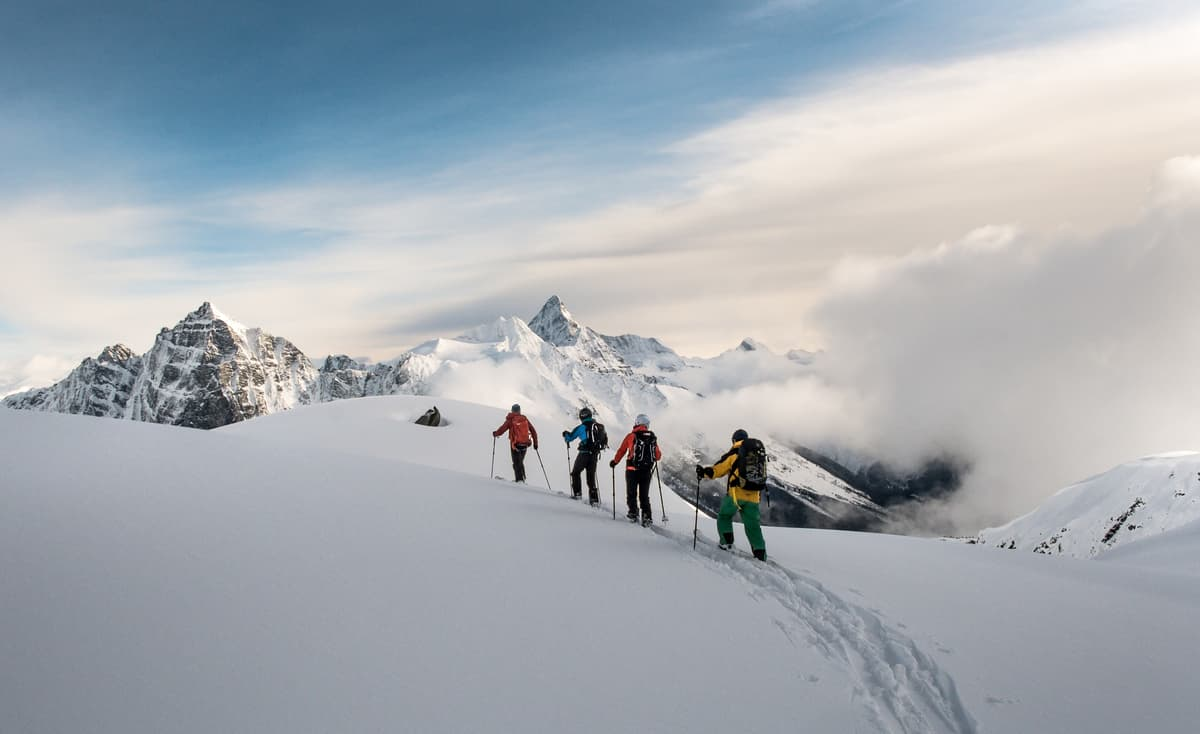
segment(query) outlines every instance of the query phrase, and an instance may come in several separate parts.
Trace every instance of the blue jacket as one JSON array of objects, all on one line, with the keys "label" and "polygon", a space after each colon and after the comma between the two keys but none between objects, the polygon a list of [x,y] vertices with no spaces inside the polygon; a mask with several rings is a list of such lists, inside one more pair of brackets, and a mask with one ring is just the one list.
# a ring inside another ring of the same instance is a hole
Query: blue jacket
[{"label": "blue jacket", "polygon": [[563,438],[568,446],[573,440],[578,439],[582,443],[588,439],[588,425],[594,420],[589,418],[585,420],[565,437]]}]

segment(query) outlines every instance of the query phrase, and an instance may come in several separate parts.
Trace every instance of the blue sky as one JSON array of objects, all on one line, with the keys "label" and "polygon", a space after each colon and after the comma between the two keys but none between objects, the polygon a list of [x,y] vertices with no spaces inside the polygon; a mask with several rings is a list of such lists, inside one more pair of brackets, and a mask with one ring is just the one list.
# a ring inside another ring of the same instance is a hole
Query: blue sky
[{"label": "blue sky", "polygon": [[0,47],[0,91],[8,101],[9,126],[20,131],[4,143],[4,188],[83,186],[119,177],[164,195],[293,176],[372,171],[417,176],[502,150],[531,149],[602,167],[645,156],[663,141],[713,122],[737,107],[856,66],[901,59],[923,61],[1121,21],[1126,15],[1116,10],[1071,13],[1029,1],[994,4],[947,2],[830,2],[761,4],[687,0],[680,2],[610,2],[592,5],[554,2],[326,3],[159,3],[25,3],[3,10],[5,41]]},{"label": "blue sky", "polygon": [[[156,330],[207,299],[238,318],[288,336],[312,353],[342,351],[383,359],[440,329],[454,331],[505,312],[528,316],[553,292],[607,331],[626,331],[632,294],[661,288],[673,312],[645,326],[686,352],[711,352],[746,335],[745,313],[799,313],[756,334],[781,348],[810,345],[811,330],[798,324],[838,253],[873,255],[928,245],[996,221],[1040,221],[1020,206],[977,212],[967,205],[936,227],[908,233],[903,222],[887,225],[897,242],[802,226],[793,184],[823,145],[794,160],[787,183],[765,163],[789,159],[766,143],[788,146],[798,131],[868,120],[871,101],[915,86],[922,95],[945,73],[983,74],[978,59],[1002,58],[1009,67],[1066,44],[1169,26],[1187,4],[1125,1],[968,3],[945,0],[568,2],[528,1],[450,2],[8,3],[0,6],[0,257],[30,273],[28,290],[0,300],[0,365],[37,354],[74,360],[118,340],[141,349]],[[725,297],[695,302],[698,279],[718,268],[729,239],[759,241],[787,267],[771,298],[742,307]],[[1170,155],[1195,152],[1165,141],[1161,150],[1139,152],[1147,173]],[[830,172],[821,189],[831,198],[845,185]],[[863,192],[878,178],[864,167],[854,191]],[[336,317],[308,312],[333,303]],[[946,103],[968,105],[957,87]],[[700,314],[710,330],[687,327]],[[929,143],[908,141],[903,156]]]}]

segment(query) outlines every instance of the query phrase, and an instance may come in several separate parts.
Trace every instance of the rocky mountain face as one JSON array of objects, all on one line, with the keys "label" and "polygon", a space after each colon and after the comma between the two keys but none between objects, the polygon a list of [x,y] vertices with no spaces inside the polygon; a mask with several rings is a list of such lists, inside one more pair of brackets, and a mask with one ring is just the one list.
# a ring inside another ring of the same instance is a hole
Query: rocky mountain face
[{"label": "rocky mountain face", "polygon": [[[661,413],[680,392],[699,398],[712,382],[703,375],[746,374],[749,380],[760,379],[744,359],[774,358],[770,373],[803,369],[805,364],[789,357],[763,354],[765,348],[749,340],[713,360],[686,360],[658,340],[634,335],[606,336],[578,323],[559,299],[553,296],[529,322],[506,316],[455,338],[431,340],[387,363],[367,365],[344,355],[327,356],[317,367],[290,341],[238,323],[206,303],[171,328],[161,330],[149,352],[140,356],[120,345],[105,349],[98,358],[86,360],[59,384],[5,398],[5,407],[76,413],[200,428],[214,428],[306,404],[359,397],[402,394],[442,396],[493,404],[498,389],[506,394],[502,401],[519,400],[530,414],[560,416],[566,428],[580,405],[589,405],[609,427],[615,444],[638,412]],[[763,508],[766,522],[817,527],[870,528],[887,512],[851,480],[764,436],[772,456],[771,505]],[[694,500],[694,463],[713,456],[703,435],[671,441],[661,467],[663,484]],[[699,497],[703,507],[714,512],[722,497],[717,482]]]},{"label": "rocky mountain face", "polygon": [[105,348],[97,358],[87,358],[63,380],[52,387],[36,389],[5,398],[4,405],[11,408],[106,417],[123,417],[135,381],[141,370],[142,359],[126,346],[118,344]]},{"label": "rocky mountain face", "polygon": [[574,358],[584,367],[603,374],[632,374],[632,367],[605,338],[594,331],[577,323],[557,296],[552,296],[528,324],[530,330],[546,342],[563,350],[565,354]]},{"label": "rocky mountain face", "polygon": [[222,315],[206,302],[173,328],[160,331],[152,348],[142,359],[142,367],[133,386],[124,417],[136,420],[199,428],[213,428],[313,402],[318,374],[307,357],[292,343],[254,328],[247,328]]},{"label": "rocky mountain face", "polygon": [[105,348],[96,359],[88,358],[66,378],[53,386],[8,397],[4,401],[5,407],[102,416],[198,428],[214,428],[314,401],[318,373],[306,357],[293,343],[256,329],[248,329],[216,311],[208,302],[173,327],[159,332],[151,349],[139,357],[123,344]]}]

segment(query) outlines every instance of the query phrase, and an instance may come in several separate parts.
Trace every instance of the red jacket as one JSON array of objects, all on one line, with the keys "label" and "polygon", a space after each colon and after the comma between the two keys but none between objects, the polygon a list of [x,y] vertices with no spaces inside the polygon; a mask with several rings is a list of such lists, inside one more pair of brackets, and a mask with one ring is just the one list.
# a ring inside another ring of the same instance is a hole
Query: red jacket
[{"label": "red jacket", "polygon": [[[612,461],[613,466],[623,458],[627,453],[632,461],[632,451],[635,434],[649,430],[646,426],[635,425],[632,432],[625,437],[617,451]],[[655,461],[661,460],[661,450],[656,441],[655,446]],[[631,464],[627,464],[627,471],[634,471],[638,468]]]},{"label": "red jacket", "polygon": [[515,448],[519,445],[529,446],[532,438],[532,444],[536,451],[538,444],[537,432],[532,424],[526,417],[519,413],[508,412],[505,422],[493,433],[494,437],[498,437],[508,431],[510,436],[510,446]]}]

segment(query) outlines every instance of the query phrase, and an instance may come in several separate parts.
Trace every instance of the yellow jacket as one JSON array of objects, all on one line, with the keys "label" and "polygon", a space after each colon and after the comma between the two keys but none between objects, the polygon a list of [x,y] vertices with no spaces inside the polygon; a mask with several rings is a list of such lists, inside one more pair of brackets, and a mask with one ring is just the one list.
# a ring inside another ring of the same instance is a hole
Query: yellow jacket
[{"label": "yellow jacket", "polygon": [[760,503],[760,490],[747,489],[743,485],[743,481],[734,466],[737,458],[738,450],[743,441],[736,441],[731,448],[712,468],[713,477],[729,476],[727,484],[728,491],[736,503],[751,502]]}]

